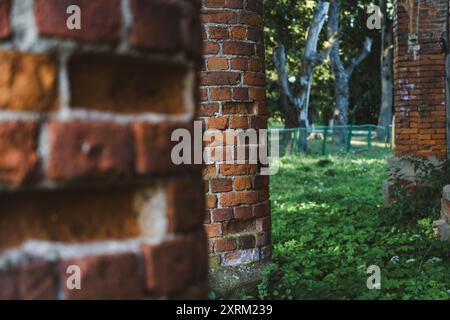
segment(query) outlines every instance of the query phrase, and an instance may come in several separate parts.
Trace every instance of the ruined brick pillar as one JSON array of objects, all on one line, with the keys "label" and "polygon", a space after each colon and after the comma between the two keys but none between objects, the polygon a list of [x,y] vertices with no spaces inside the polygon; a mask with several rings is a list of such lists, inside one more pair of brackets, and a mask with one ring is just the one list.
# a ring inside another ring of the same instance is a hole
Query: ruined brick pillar
[{"label": "ruined brick pillar", "polygon": [[[219,132],[225,135],[229,130],[240,129],[267,129],[267,116],[265,102],[265,70],[262,15],[263,11],[262,0],[203,0],[202,25],[204,44],[204,63],[201,78],[201,96],[200,117],[204,122],[209,133]],[[212,161],[206,167],[204,174],[207,184],[206,204],[207,208],[206,229],[209,242],[212,287],[225,287],[232,288],[240,284],[257,280],[258,266],[271,258],[271,227],[269,193],[269,178],[260,174],[261,165],[257,164],[226,164],[220,161]],[[206,148],[214,149],[216,153],[221,153],[227,149],[233,149],[233,142],[224,137],[222,141],[207,144]],[[240,267],[249,266],[246,270]]]},{"label": "ruined brick pillar", "polygon": [[[406,181],[414,180],[415,174],[412,164],[405,156],[413,156],[425,158],[436,164],[448,157],[447,122],[450,117],[446,114],[445,95],[445,49],[444,40],[446,36],[446,0],[418,1],[404,1],[396,0],[395,5],[394,36],[394,57],[395,131],[396,157],[392,158],[389,163],[392,174],[398,171]],[[443,191],[442,208],[442,219],[437,222],[443,238],[448,239],[450,234],[449,213],[450,190],[447,186]]]},{"label": "ruined brick pillar", "polygon": [[442,41],[445,31],[445,0],[421,1],[402,1],[398,0],[395,4],[396,14],[394,22],[394,39],[395,43],[394,54],[395,133],[396,156],[410,155],[441,158],[447,156],[445,97],[445,54]]},{"label": "ruined brick pillar", "polygon": [[[413,166],[405,156],[416,156],[426,158],[435,163],[447,156],[446,112],[445,107],[445,53],[442,42],[445,30],[445,0],[421,1],[403,1],[397,0],[395,4],[394,31],[394,104],[395,126],[395,156],[389,160],[389,167],[393,176],[399,169],[405,180],[414,180]],[[386,182],[385,188],[387,197],[391,183]]]},{"label": "ruined brick pillar", "polygon": [[[170,135],[175,128],[191,128],[197,107],[196,72],[201,60],[200,5],[198,1],[175,0],[0,0],[0,299],[130,299],[153,298],[203,298],[207,296],[207,243],[203,228],[204,214],[204,191],[200,168],[173,165],[170,157],[172,146]],[[81,15],[81,29],[76,28],[78,8]],[[66,21],[74,13],[74,20]]]}]

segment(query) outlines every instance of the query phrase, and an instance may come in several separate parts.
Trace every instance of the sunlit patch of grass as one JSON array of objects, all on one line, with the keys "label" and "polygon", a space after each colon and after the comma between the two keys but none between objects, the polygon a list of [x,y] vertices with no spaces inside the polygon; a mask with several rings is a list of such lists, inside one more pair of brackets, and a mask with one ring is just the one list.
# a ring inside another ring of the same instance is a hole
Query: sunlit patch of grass
[{"label": "sunlit patch of grass", "polygon": [[[450,286],[450,246],[436,239],[431,218],[399,223],[389,209],[383,208],[381,189],[383,180],[387,178],[386,158],[391,154],[385,150],[376,153],[320,156],[309,155],[282,158],[280,172],[271,178],[271,190],[274,252],[273,261],[264,271],[263,280],[259,287],[260,298],[307,299],[448,299]],[[382,271],[382,290],[368,290],[366,286],[367,277],[366,270],[369,265],[379,265]],[[393,264],[392,258],[397,256],[399,260]]]}]

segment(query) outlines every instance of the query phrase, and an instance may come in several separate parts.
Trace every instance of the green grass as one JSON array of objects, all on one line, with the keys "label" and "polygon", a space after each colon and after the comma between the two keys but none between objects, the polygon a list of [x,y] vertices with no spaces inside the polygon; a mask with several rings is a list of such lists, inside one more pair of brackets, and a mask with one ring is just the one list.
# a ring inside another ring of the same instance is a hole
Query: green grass
[{"label": "green grass", "polygon": [[[391,155],[386,150],[372,153],[321,157],[316,155],[282,158],[280,172],[271,178],[271,191],[273,226],[273,262],[265,268],[259,290],[260,298],[289,299],[450,299],[450,244],[438,241],[433,225],[434,217],[415,219],[405,219],[393,209],[382,208],[382,183],[387,177],[386,158]],[[371,264],[381,267],[381,290],[369,290],[366,285],[367,277],[366,270]]]}]

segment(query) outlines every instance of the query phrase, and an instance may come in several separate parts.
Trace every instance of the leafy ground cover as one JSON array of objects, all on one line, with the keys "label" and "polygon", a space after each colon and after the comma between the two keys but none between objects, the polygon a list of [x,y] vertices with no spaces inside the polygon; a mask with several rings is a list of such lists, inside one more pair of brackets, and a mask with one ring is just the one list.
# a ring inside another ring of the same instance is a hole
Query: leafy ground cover
[{"label": "leafy ground cover", "polygon": [[[387,150],[377,152],[323,157],[312,155],[282,158],[280,172],[271,178],[271,191],[273,226],[273,262],[264,269],[263,280],[259,286],[259,299],[450,299],[450,244],[439,241],[432,222],[438,218],[435,212],[421,217],[413,217],[399,213],[395,207],[387,208],[382,207],[382,183],[387,177],[386,160],[390,154]],[[368,276],[367,267],[377,265],[381,270],[381,290],[369,290],[366,284]]]}]

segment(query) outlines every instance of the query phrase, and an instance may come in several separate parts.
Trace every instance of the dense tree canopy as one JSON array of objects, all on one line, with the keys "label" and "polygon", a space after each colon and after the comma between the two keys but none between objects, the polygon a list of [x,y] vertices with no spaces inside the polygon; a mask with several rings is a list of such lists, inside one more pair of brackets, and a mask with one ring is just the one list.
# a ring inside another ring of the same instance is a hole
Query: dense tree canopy
[{"label": "dense tree canopy", "polygon": [[[376,125],[380,106],[380,30],[368,30],[366,23],[370,15],[367,10],[374,0],[355,0],[350,2],[345,0],[342,4],[341,21],[341,36],[340,40],[341,54],[344,63],[348,65],[351,59],[360,51],[366,37],[371,37],[374,41],[372,52],[366,60],[355,70],[350,83],[350,123],[372,123]],[[268,91],[268,106],[272,115],[282,118],[282,113],[279,107],[279,88],[277,82],[276,72],[272,60],[273,49],[278,43],[286,46],[287,64],[289,75],[294,76],[299,68],[305,42],[306,33],[317,1],[311,0],[265,0],[265,29],[267,57]],[[333,117],[334,103],[334,83],[329,62],[316,68],[311,92],[310,111],[310,117],[313,124],[326,124]],[[326,40],[327,35],[325,31],[321,34],[322,40]]]}]

